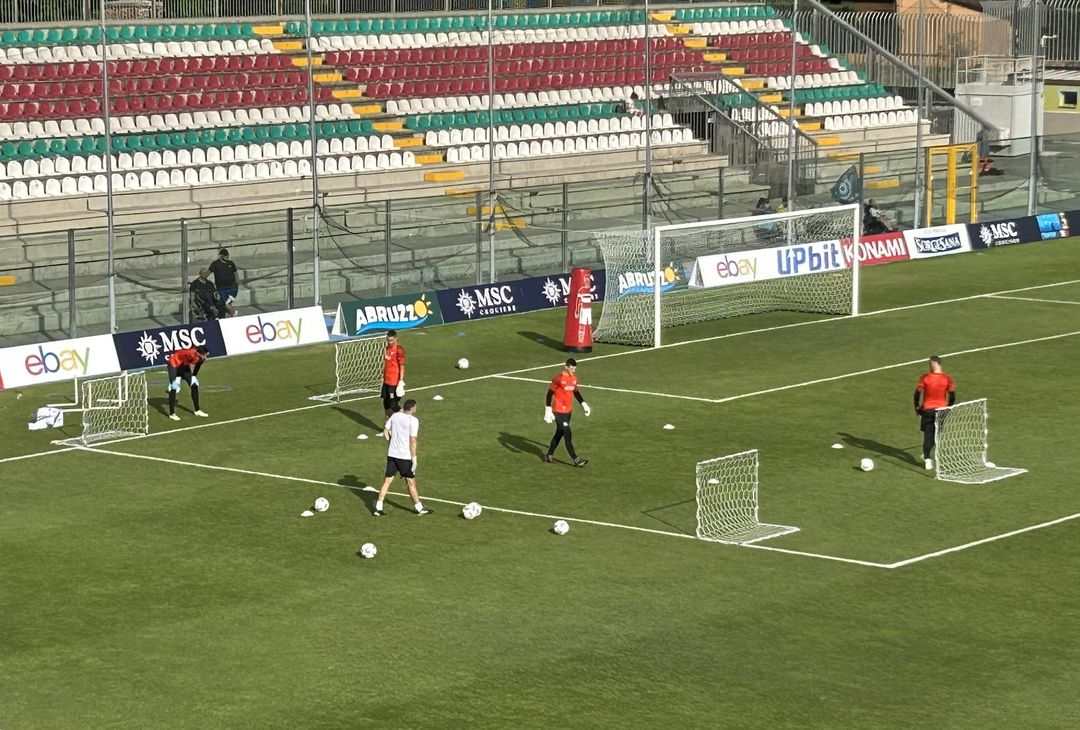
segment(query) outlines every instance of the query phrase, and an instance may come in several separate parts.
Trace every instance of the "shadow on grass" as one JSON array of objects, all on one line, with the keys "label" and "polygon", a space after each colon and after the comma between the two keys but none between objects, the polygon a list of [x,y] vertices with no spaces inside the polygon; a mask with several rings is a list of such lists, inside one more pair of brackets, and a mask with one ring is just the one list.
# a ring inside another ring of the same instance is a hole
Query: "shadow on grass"
[{"label": "shadow on grass", "polygon": [[667,510],[676,510],[676,515],[686,510],[678,509],[697,502],[695,498],[691,498],[678,502],[669,504],[643,511],[642,514],[673,529],[679,533],[691,535],[696,533],[696,527],[688,530],[684,524],[678,524],[669,521],[663,517],[659,516],[657,513]]},{"label": "shadow on grass", "polygon": [[530,331],[518,331],[519,335],[531,341],[557,351],[564,352],[563,344],[556,338],[551,338],[536,332]]},{"label": "shadow on grass", "polygon": [[530,454],[540,459],[546,452],[546,444],[532,440],[522,436],[505,432],[500,432],[498,439],[499,444],[504,448],[513,453],[519,453]]},{"label": "shadow on grass", "polygon": [[356,411],[338,406],[334,406],[332,409],[349,418],[359,425],[370,429],[377,432],[383,431],[383,426],[377,423],[360,413]]},{"label": "shadow on grass", "polygon": [[922,461],[912,454],[909,450],[921,448],[917,445],[912,447],[902,448],[886,444],[870,439],[843,432],[837,432],[846,445],[866,451],[878,454],[883,459],[920,472],[924,471]]}]

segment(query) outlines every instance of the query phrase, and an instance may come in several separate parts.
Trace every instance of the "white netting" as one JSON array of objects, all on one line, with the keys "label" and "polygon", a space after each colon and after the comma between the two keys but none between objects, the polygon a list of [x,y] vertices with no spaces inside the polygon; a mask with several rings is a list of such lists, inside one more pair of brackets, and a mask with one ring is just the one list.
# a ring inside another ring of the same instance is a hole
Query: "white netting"
[{"label": "white netting", "polygon": [[149,432],[148,423],[147,379],[144,371],[86,381],[81,384],[80,407],[76,410],[82,413],[83,432],[80,436],[54,443],[66,445],[87,445],[109,441],[124,437],[145,435]]},{"label": "white netting", "polygon": [[821,242],[854,240],[858,225],[858,206],[844,206],[727,220],[710,221],[686,226],[660,226],[651,235],[645,231],[601,233],[595,235],[605,259],[606,291],[601,315],[594,337],[597,341],[634,345],[655,345],[654,274],[656,247],[660,248],[661,328],[702,321],[780,310],[843,315],[856,312],[857,267],[702,288],[691,288],[689,280],[697,257],[755,251]]},{"label": "white netting", "polygon": [[988,435],[988,411],[986,398],[959,403],[936,411],[936,425],[935,462],[937,479],[969,484],[982,484],[1025,473],[1027,469],[992,466],[987,463]]},{"label": "white netting", "polygon": [[384,336],[376,336],[337,342],[335,349],[336,386],[334,393],[312,396],[310,400],[335,401],[346,395],[369,392],[378,392],[382,382],[386,341]]},{"label": "white netting", "polygon": [[749,544],[798,531],[797,527],[761,523],[758,518],[758,453],[756,449],[700,462],[696,466],[697,500],[697,536],[702,539],[732,543]]}]

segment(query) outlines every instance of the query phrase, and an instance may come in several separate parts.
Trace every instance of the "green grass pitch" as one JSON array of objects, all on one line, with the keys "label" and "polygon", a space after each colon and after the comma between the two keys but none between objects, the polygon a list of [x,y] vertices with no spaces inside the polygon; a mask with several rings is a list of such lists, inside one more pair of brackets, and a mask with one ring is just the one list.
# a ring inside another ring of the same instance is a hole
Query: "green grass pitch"
[{"label": "green grass pitch", "polygon": [[[1080,243],[1063,241],[863,270],[863,317],[814,322],[819,316],[778,313],[677,328],[659,351],[601,346],[580,359],[579,374],[593,417],[574,416],[575,439],[588,468],[540,462],[551,428],[542,422],[544,382],[559,369],[562,310],[403,333],[421,426],[419,484],[435,514],[416,518],[397,495],[380,521],[369,514],[372,495],[359,487],[380,484],[386,446],[377,438],[382,406],[371,397],[327,406],[307,399],[332,387],[333,355],[330,345],[209,362],[201,374],[209,420],[163,416],[164,374],[151,374],[151,437],[12,461],[48,450],[58,431],[27,432],[31,410],[66,392],[62,385],[0,393],[0,728],[437,728],[1076,727],[1080,722],[1080,518],[1076,447],[1080,437]],[[910,396],[928,354],[941,353],[963,399],[989,398],[991,460],[1030,473],[980,487],[935,481],[917,462],[920,438]],[[693,540],[695,462],[750,448],[761,450],[761,519],[801,529],[755,549]],[[330,511],[304,520],[298,515],[319,495],[330,499]],[[459,504],[475,500],[488,507],[478,521],[462,520]],[[574,520],[566,537],[551,534],[552,515]],[[368,540],[380,549],[374,561],[356,554]],[[878,464],[870,474],[854,468],[867,455]],[[462,355],[473,362],[466,373],[453,368]]]}]

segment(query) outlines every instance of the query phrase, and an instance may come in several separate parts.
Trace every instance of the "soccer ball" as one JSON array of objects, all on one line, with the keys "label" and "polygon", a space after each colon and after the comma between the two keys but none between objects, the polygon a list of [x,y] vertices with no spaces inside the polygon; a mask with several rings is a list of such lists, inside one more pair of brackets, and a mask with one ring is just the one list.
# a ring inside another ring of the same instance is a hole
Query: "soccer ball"
[{"label": "soccer ball", "polygon": [[329,507],[329,503],[327,499],[323,497],[320,497],[315,500],[314,505],[315,511],[319,512],[323,512],[327,511]]},{"label": "soccer ball", "polygon": [[876,467],[872,459],[868,458],[863,458],[860,462],[860,469],[865,472],[870,472]]},{"label": "soccer ball", "polygon": [[564,520],[557,520],[553,526],[553,531],[558,535],[565,535],[569,530],[569,524]]},{"label": "soccer ball", "polygon": [[361,556],[366,559],[370,559],[375,557],[377,553],[377,547],[372,543],[364,543],[361,548],[360,551]]},{"label": "soccer ball", "polygon": [[476,502],[471,502],[464,506],[462,513],[465,519],[472,520],[480,516],[482,512],[482,506]]},{"label": "soccer ball", "polygon": [[463,370],[468,369],[470,365],[469,360],[463,357],[457,361],[457,368]]}]

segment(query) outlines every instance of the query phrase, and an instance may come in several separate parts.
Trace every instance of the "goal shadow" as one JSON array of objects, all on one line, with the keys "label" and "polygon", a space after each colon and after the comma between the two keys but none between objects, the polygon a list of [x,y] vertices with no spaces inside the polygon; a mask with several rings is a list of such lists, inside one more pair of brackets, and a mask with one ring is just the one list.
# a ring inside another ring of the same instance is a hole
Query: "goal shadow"
[{"label": "goal shadow", "polygon": [[697,507],[695,497],[681,501],[641,511],[643,515],[677,531],[684,534],[694,536],[696,532],[697,521],[696,514]]}]

